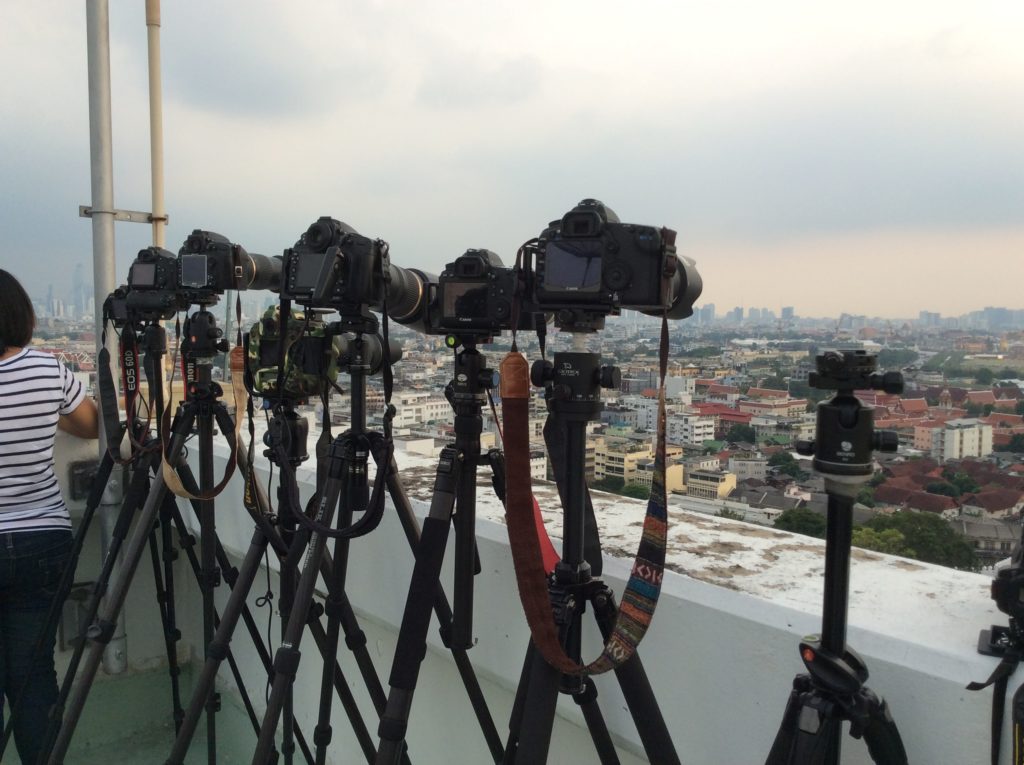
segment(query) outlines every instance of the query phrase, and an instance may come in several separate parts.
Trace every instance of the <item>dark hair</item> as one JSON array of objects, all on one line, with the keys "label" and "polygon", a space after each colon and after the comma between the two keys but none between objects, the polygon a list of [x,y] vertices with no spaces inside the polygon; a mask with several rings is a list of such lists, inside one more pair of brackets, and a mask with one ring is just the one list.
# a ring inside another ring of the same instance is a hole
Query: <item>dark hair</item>
[{"label": "dark hair", "polygon": [[35,328],[35,316],[31,300],[18,280],[6,270],[0,269],[0,354],[11,347],[23,347],[29,345]]}]

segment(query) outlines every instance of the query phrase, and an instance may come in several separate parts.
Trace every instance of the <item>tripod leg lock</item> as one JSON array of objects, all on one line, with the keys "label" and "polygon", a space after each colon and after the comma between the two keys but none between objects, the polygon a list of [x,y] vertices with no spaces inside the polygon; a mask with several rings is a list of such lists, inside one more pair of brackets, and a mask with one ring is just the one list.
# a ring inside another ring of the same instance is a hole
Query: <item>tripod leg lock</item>
[{"label": "tripod leg lock", "polygon": [[407,721],[394,717],[382,716],[378,729],[378,734],[381,740],[386,741],[404,741],[407,729]]},{"label": "tripod leg lock", "polygon": [[116,621],[104,620],[99,620],[91,625],[87,630],[86,635],[89,640],[106,645],[109,643],[116,629]]},{"label": "tripod leg lock", "polygon": [[353,652],[366,646],[368,641],[364,632],[360,629],[346,636],[345,641],[347,648]]},{"label": "tripod leg lock", "polygon": [[273,670],[276,675],[281,675],[288,678],[294,679],[300,662],[301,654],[297,648],[289,645],[284,645],[276,652],[273,664]]},{"label": "tripod leg lock", "polygon": [[324,612],[329,619],[333,619],[340,620],[344,613],[341,600],[340,599],[328,598],[324,604]]},{"label": "tripod leg lock", "polygon": [[208,647],[208,657],[220,662],[224,661],[229,655],[229,643],[226,641],[221,641],[213,640]]},{"label": "tripod leg lock", "polygon": [[317,748],[326,748],[330,743],[332,739],[332,727],[328,724],[324,725],[317,725],[314,731],[313,742]]}]

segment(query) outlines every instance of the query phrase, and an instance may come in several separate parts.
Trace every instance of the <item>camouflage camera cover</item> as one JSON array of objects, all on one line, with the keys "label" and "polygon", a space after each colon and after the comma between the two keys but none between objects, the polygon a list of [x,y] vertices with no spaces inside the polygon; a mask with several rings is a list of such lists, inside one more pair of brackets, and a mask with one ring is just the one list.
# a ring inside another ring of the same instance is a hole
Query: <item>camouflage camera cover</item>
[{"label": "camouflage camera cover", "polygon": [[314,313],[307,319],[305,312],[298,310],[291,311],[286,332],[285,351],[286,365],[282,392],[278,392],[280,336],[280,306],[271,306],[249,332],[246,361],[251,393],[267,398],[279,398],[295,400],[318,396],[330,387],[330,382],[337,379],[339,350],[336,341],[327,332],[326,324]]}]

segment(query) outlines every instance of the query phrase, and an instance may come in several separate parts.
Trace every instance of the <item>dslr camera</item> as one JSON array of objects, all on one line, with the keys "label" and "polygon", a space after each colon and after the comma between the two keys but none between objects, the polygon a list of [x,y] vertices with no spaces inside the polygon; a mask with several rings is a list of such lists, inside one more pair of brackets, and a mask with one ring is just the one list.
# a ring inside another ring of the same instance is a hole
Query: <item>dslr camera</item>
[{"label": "dslr camera", "polygon": [[344,314],[358,313],[365,307],[379,310],[387,301],[389,316],[399,322],[416,325],[426,306],[427,285],[433,278],[418,271],[400,268],[391,264],[386,243],[363,236],[350,226],[335,219],[325,216],[312,223],[295,245],[284,253],[284,275],[280,290],[282,298],[291,300],[307,308],[331,308]]},{"label": "dslr camera", "polygon": [[[447,265],[438,278],[434,297],[428,310],[427,334],[475,335],[482,337],[491,337],[503,330],[512,330],[512,306],[516,298],[517,275],[514,269],[505,267],[497,254],[487,249],[469,249],[461,256]],[[524,304],[520,313],[519,329],[533,329],[535,314]]]},{"label": "dslr camera", "polygon": [[179,311],[187,309],[190,304],[188,298],[178,289],[178,258],[172,253],[162,248],[153,246],[140,250],[129,270],[128,284],[117,289],[108,299],[108,312],[117,326],[123,326],[125,322],[151,322],[170,319]]},{"label": "dslr camera", "polygon": [[216,302],[217,296],[230,289],[265,289],[279,292],[281,280],[281,258],[248,253],[242,246],[232,243],[220,234],[196,229],[188,237],[179,251],[177,267],[177,285],[194,303],[209,304]]},{"label": "dslr camera", "polygon": [[669,229],[621,222],[615,212],[596,199],[585,199],[558,221],[551,222],[541,235],[535,248],[536,258],[533,295],[538,309],[555,311],[555,324],[562,328],[581,330],[600,329],[606,315],[618,315],[623,307],[659,317],[665,311],[669,319],[681,319],[692,315],[692,308],[702,289],[702,282],[692,260],[678,257],[675,246],[676,232]]}]

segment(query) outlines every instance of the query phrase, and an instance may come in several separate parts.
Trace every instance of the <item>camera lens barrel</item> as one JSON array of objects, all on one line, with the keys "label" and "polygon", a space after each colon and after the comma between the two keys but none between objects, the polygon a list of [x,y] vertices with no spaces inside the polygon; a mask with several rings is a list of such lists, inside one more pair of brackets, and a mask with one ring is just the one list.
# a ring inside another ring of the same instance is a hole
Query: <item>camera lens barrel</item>
[{"label": "camera lens barrel", "polygon": [[700,296],[703,288],[702,279],[694,264],[687,259],[677,256],[676,270],[672,280],[670,294],[671,303],[667,313],[668,320],[677,320],[687,318],[693,314],[693,305]]},{"label": "camera lens barrel", "polygon": [[427,320],[427,310],[432,285],[437,285],[437,276],[415,269],[407,269],[393,265],[389,265],[390,281],[387,292],[388,317],[419,332],[425,332]]},{"label": "camera lens barrel", "polygon": [[242,271],[241,288],[251,290],[269,290],[276,293],[280,291],[282,276],[283,258],[279,256],[268,256],[246,252],[241,259]]}]

